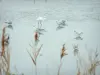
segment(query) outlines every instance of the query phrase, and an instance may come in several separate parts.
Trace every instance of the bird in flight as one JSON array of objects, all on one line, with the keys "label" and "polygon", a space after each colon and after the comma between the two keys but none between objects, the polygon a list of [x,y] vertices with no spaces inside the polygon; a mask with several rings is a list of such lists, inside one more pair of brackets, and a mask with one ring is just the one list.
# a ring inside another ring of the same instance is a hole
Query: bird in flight
[{"label": "bird in flight", "polygon": [[64,27],[69,25],[66,24],[66,20],[62,20],[62,21],[58,23],[57,21],[57,25],[58,25],[56,29],[57,30],[64,28],[66,28]]},{"label": "bird in flight", "polygon": [[77,33],[79,32],[73,31],[77,34],[76,35],[75,39],[78,40],[82,40],[84,39],[80,36],[84,33],[83,32]]}]

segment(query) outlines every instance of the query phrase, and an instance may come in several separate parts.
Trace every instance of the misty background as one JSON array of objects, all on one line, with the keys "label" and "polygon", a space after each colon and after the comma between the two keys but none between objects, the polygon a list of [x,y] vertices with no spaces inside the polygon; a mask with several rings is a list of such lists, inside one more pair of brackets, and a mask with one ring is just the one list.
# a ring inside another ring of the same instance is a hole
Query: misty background
[{"label": "misty background", "polygon": [[[88,50],[93,49],[95,50],[98,46],[98,49],[100,49],[100,32],[100,0],[47,0],[47,2],[44,1],[46,0],[36,0],[35,5],[33,0],[1,0],[0,3],[0,36],[1,34],[2,25],[3,25],[5,21],[12,21],[12,24],[14,29],[12,30],[10,30],[10,37],[11,37],[10,41],[11,57],[11,65],[10,63],[11,69],[10,67],[11,72],[16,72],[15,67],[17,68],[19,73],[25,73],[25,75],[33,75],[35,72],[33,63],[27,52],[27,49],[31,52],[29,44],[35,43],[34,42],[34,34],[35,28],[32,26],[37,25],[37,20],[36,20],[40,15],[40,17],[44,17],[47,19],[43,21],[43,25],[42,27],[47,30],[40,38],[39,47],[42,43],[43,45],[40,54],[42,54],[42,56],[39,56],[37,60],[37,75],[56,75],[58,70],[58,67],[60,63],[60,51],[62,47],[63,44],[66,43],[66,47],[67,49],[68,55],[63,58],[63,64],[61,68],[60,74],[63,75],[67,75],[65,74],[71,75],[75,75],[77,72],[76,58],[73,54],[73,44],[79,44],[79,49],[83,60],[84,59],[88,64],[86,45],[88,49]],[[58,31],[56,31],[57,23],[55,22],[63,19],[65,19],[67,22],[68,26]],[[79,41],[78,41],[74,39],[76,36],[74,32],[74,30],[78,31],[79,32],[83,32],[83,40]],[[100,67],[98,67],[97,73],[100,74]]]}]

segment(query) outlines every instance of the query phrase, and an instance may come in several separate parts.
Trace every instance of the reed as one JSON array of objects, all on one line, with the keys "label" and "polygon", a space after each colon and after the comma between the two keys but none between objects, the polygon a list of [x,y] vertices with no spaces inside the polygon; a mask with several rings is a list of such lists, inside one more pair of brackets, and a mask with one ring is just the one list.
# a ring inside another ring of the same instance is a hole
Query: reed
[{"label": "reed", "polygon": [[[92,53],[92,50],[91,50],[88,52],[88,62],[89,62],[89,64],[87,64],[86,62],[84,62],[84,60],[81,58],[81,56],[76,57],[78,58],[77,65],[80,65],[81,67],[77,66],[78,72],[77,72],[77,75],[96,75],[96,67],[100,65],[99,52],[98,49],[96,48],[96,50],[93,50],[93,53]],[[83,73],[80,72],[83,71]],[[84,67],[81,66],[83,65]],[[81,63],[81,62],[83,62]],[[79,61],[80,60],[80,61]],[[78,63],[79,62],[79,63]],[[82,64],[83,63],[83,64]]]},{"label": "reed", "polygon": [[67,55],[69,55],[64,51],[66,51],[65,44],[63,44],[63,46],[61,50],[60,57],[60,65],[59,66],[57,75],[60,75],[60,71],[62,64],[62,58]]},{"label": "reed", "polygon": [[[4,26],[2,30],[1,44],[1,49],[0,62],[1,60],[0,69],[0,74],[2,75],[4,71],[6,74],[6,75],[10,75],[10,55],[9,42],[10,37],[7,33],[6,35],[6,29],[8,28],[12,29],[13,27],[10,25],[6,25],[8,26]],[[3,72],[2,73],[2,71],[3,71]]]},{"label": "reed", "polygon": [[35,66],[35,75],[37,75],[37,59],[41,50],[41,49],[43,45],[43,43],[38,49],[37,47],[40,40],[39,41],[41,34],[43,34],[44,31],[45,33],[45,29],[42,28],[42,18],[40,17],[36,20],[38,20],[38,27],[37,28],[34,26],[36,28],[34,36],[35,43],[34,41],[35,45],[31,46],[33,45],[29,44],[33,51],[33,55],[30,55],[32,54],[28,52],[28,49],[27,51],[32,61]]}]

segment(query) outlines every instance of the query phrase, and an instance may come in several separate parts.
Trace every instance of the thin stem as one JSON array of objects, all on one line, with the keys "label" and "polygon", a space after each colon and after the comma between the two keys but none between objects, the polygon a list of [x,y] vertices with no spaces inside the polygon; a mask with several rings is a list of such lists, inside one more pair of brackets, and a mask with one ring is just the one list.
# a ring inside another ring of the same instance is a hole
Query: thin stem
[{"label": "thin stem", "polygon": [[42,26],[42,21],[40,19],[39,23],[40,27],[39,28],[43,27]]},{"label": "thin stem", "polygon": [[34,74],[33,70],[34,72],[33,66],[32,64],[32,75],[34,75],[33,72]]},{"label": "thin stem", "polygon": [[35,0],[34,0],[34,4],[35,4]]},{"label": "thin stem", "polygon": [[2,72],[0,68],[0,75],[2,75]]},{"label": "thin stem", "polygon": [[94,67],[94,75],[96,75],[95,72],[96,67],[95,69]]},{"label": "thin stem", "polygon": [[35,75],[37,75],[37,63],[35,66]]},{"label": "thin stem", "polygon": [[60,75],[60,71],[62,64],[61,59],[60,61],[60,65],[58,69],[58,74],[56,75]]},{"label": "thin stem", "polygon": [[44,1],[47,2],[47,0]]}]

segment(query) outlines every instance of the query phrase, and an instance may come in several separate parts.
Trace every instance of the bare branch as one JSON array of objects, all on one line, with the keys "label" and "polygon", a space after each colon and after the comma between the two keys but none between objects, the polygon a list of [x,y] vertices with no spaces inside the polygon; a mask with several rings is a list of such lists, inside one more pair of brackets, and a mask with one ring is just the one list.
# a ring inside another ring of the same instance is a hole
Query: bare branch
[{"label": "bare branch", "polygon": [[30,44],[29,44],[32,49],[34,47]]},{"label": "bare branch", "polygon": [[38,50],[36,54],[36,58],[37,60],[37,56],[38,56],[41,49],[43,45],[43,43]]},{"label": "bare branch", "polygon": [[36,64],[36,62],[35,61],[29,52],[27,51],[31,58],[34,64],[35,66]]}]

